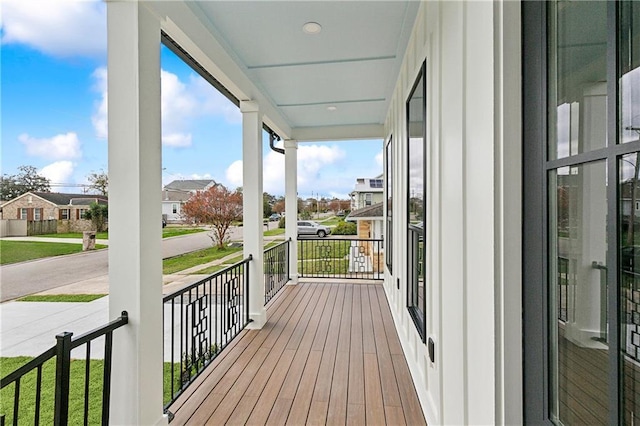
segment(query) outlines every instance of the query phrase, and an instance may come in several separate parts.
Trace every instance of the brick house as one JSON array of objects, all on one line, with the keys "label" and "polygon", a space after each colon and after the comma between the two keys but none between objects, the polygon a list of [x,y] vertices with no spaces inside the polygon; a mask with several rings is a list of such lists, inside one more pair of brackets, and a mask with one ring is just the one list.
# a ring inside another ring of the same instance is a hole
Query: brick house
[{"label": "brick house", "polygon": [[82,218],[92,203],[108,204],[107,197],[99,195],[74,194],[39,192],[28,192],[2,205],[2,219],[20,219],[30,221],[58,220],[57,226],[58,232],[78,232],[91,229],[91,221]]}]

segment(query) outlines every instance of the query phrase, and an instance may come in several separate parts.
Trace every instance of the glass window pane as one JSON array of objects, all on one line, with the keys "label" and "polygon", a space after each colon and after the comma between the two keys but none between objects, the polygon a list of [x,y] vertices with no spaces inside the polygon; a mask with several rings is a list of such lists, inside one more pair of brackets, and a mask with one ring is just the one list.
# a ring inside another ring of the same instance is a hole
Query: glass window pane
[{"label": "glass window pane", "polygon": [[620,133],[622,143],[632,142],[640,140],[640,4],[636,2],[620,2],[620,13],[620,68],[621,76],[619,80],[620,99],[620,108],[619,117],[621,125]]},{"label": "glass window pane", "polygon": [[606,66],[607,52],[607,24],[606,1],[557,1],[549,4],[549,97],[549,135],[548,156],[550,160],[566,157],[598,149],[607,146],[606,120],[607,114],[607,70]]},{"label": "glass window pane", "polygon": [[566,425],[577,424],[607,424],[609,419],[609,368],[607,330],[608,324],[607,305],[606,226],[607,210],[606,187],[606,165],[603,161],[572,167],[562,168],[551,172],[549,180],[550,230],[549,271],[550,289],[550,317],[551,419]]}]

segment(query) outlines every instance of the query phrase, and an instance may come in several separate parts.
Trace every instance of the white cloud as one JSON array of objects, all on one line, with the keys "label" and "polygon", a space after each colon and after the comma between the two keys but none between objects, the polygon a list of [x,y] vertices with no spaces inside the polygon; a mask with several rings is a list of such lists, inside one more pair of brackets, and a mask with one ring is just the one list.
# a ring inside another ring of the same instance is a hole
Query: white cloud
[{"label": "white cloud", "polygon": [[165,146],[169,146],[178,148],[187,147],[191,146],[192,142],[192,136],[190,133],[186,134],[180,133],[174,133],[168,134],[162,136],[162,142]]},{"label": "white cloud", "polygon": [[20,142],[24,144],[28,155],[41,157],[51,159],[71,159],[80,158],[82,154],[80,147],[80,142],[75,132],[69,132],[65,134],[61,134],[48,138],[44,138],[40,139],[31,137],[27,134],[21,134],[18,138]]},{"label": "white cloud", "polygon": [[[324,179],[321,175],[321,171],[338,163],[345,158],[345,152],[337,146],[298,144],[298,162],[297,173],[298,191],[301,195],[312,191],[329,194],[335,182],[331,179]],[[271,151],[263,158],[263,185],[264,191],[273,194],[284,194],[285,173],[284,155]],[[230,165],[226,171],[226,178],[230,185],[237,186],[242,186],[243,163],[240,159]],[[282,147],[282,141],[275,145]]]},{"label": "white cloud", "polygon": [[237,124],[242,122],[242,116],[239,108],[236,106],[217,90],[201,77],[192,75],[189,82],[189,90],[198,96],[198,101],[202,108],[203,113],[224,117],[226,122],[232,124]]},{"label": "white cloud", "polygon": [[93,72],[92,77],[95,79],[94,90],[100,93],[100,100],[94,104],[96,108],[92,117],[92,123],[96,133],[96,137],[106,139],[108,133],[107,110],[108,101],[107,90],[107,71],[106,67],[99,67]]},{"label": "white cloud", "polygon": [[[180,148],[192,146],[192,135],[189,131],[194,119],[203,115],[212,115],[223,116],[228,123],[241,123],[241,115],[238,108],[201,78],[192,75],[187,83],[182,82],[177,75],[161,69],[161,101],[163,145]],[[107,69],[101,66],[94,71],[93,76],[95,81],[94,88],[100,95],[100,100],[95,103],[92,121],[97,137],[102,138],[107,138],[107,98]]]},{"label": "white cloud", "polygon": [[71,176],[72,176],[74,169],[74,164],[70,161],[58,161],[44,167],[38,173],[49,179],[53,183],[68,183]]},{"label": "white cloud", "polygon": [[[231,186],[238,187],[243,186],[243,163],[241,160],[237,160],[228,167],[226,171],[226,178],[228,182]],[[265,191],[268,192],[268,191],[265,187]]]},{"label": "white cloud", "polygon": [[25,44],[46,54],[61,57],[81,56],[102,57],[106,52],[106,12],[104,3],[96,0],[89,1],[67,0],[2,0],[2,22],[0,23],[2,32],[2,44]]},{"label": "white cloud", "polygon": [[381,150],[375,157],[375,164],[381,168],[383,167],[383,153]]}]

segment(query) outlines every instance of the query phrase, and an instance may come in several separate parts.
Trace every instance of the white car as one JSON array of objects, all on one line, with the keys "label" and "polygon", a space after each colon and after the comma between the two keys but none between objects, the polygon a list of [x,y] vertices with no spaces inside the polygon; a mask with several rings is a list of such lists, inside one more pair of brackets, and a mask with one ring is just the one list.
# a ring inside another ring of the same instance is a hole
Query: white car
[{"label": "white car", "polygon": [[325,225],[321,225],[316,222],[312,221],[297,221],[297,235],[316,235],[321,238],[331,233],[331,229]]}]

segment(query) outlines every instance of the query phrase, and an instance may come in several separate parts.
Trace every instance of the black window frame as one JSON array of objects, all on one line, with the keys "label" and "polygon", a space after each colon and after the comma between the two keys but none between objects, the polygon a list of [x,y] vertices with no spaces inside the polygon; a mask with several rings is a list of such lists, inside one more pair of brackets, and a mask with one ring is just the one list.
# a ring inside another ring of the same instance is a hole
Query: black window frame
[{"label": "black window frame", "polygon": [[393,144],[393,135],[391,135],[388,140],[385,146],[385,173],[386,207],[386,225],[385,262],[390,274],[393,272],[392,266],[393,262],[393,210],[392,206],[393,192],[393,183],[392,168],[393,154],[392,150]]},{"label": "black window frame", "polygon": [[[426,247],[427,243],[426,232],[426,199],[427,151],[426,147],[427,127],[427,118],[426,89],[427,83],[426,62],[425,58],[406,101],[406,132],[407,154],[407,194],[406,198],[407,206],[406,222],[407,226],[407,309],[424,344],[426,341],[426,266]],[[410,146],[410,123],[411,101],[418,87],[422,81],[422,131],[423,147],[422,151],[423,171],[422,213],[423,219],[421,228],[410,223],[410,208],[412,201],[412,195],[410,185],[410,171],[409,161],[411,157]],[[422,306],[418,305],[419,299],[419,274],[423,275],[423,289]],[[422,249],[420,249],[420,241],[422,241]]]}]

